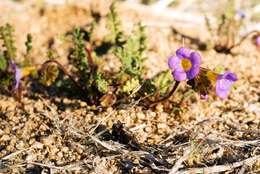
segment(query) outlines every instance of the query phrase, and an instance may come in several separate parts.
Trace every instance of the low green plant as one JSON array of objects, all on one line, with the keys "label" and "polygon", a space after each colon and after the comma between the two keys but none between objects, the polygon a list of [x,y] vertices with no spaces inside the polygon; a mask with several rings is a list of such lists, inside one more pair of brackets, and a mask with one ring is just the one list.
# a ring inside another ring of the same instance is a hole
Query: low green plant
[{"label": "low green plant", "polygon": [[14,76],[10,71],[9,65],[11,60],[15,59],[16,55],[16,49],[14,45],[14,43],[13,34],[14,30],[9,23],[4,26],[0,26],[0,40],[4,41],[0,50],[0,85],[2,85],[6,87],[12,84],[13,82]]},{"label": "low green plant", "polygon": [[251,31],[243,36],[239,39],[239,34],[240,30],[244,27],[246,18],[246,14],[243,10],[238,8],[236,10],[235,6],[235,2],[236,1],[232,0],[221,5],[220,7],[214,15],[216,22],[214,26],[206,15],[205,18],[205,24],[210,34],[211,38],[207,40],[207,48],[214,48],[217,52],[230,53],[232,49],[238,46],[250,35],[260,33],[257,31]]},{"label": "low green plant", "polygon": [[0,54],[0,70],[5,71],[6,71],[9,66],[9,63],[10,61],[15,59],[16,55],[16,47],[14,45],[13,34],[14,30],[9,23],[4,26],[0,26],[0,40],[4,41],[3,42],[2,49],[3,49],[1,53]]},{"label": "low green plant", "polygon": [[118,14],[115,9],[115,5],[113,2],[110,8],[109,20],[110,18],[111,23],[106,26],[110,31],[109,35],[106,36],[106,39],[110,41],[113,45],[110,51],[117,57],[118,57],[121,63],[120,71],[117,75],[117,77],[121,75],[120,79],[128,79],[126,83],[122,86],[121,91],[129,95],[131,93],[139,86],[140,86],[143,81],[144,77],[144,73],[147,68],[143,64],[147,58],[143,55],[147,47],[145,42],[146,40],[146,36],[144,33],[145,27],[141,25],[141,23],[136,24],[137,29],[132,31],[131,35],[125,34],[125,31],[120,30],[121,22],[118,18]]},{"label": "low green plant", "polygon": [[[97,60],[98,58],[95,53],[93,53],[92,49],[87,47],[87,43],[83,40],[84,36],[84,34],[80,32],[80,31],[77,27],[73,32],[73,37],[72,39],[74,43],[74,46],[72,54],[72,63],[76,69],[76,73],[79,80],[78,79],[79,84],[86,92],[91,99],[91,102],[96,103],[97,100],[98,102],[99,97],[106,93],[110,91],[109,87],[108,86],[109,84],[107,78],[101,69],[102,64]],[[93,42],[92,41],[92,37],[94,30],[94,25],[92,25],[92,26],[89,33],[90,39],[89,43]]]}]

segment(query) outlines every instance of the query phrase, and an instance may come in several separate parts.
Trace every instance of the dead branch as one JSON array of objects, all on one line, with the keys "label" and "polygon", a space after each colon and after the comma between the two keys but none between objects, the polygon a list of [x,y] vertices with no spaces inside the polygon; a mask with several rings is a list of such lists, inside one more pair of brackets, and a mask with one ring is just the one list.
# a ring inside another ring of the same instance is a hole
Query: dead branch
[{"label": "dead branch", "polygon": [[260,160],[260,155],[257,156],[253,157],[252,157],[239,162],[235,162],[230,164],[214,166],[210,167],[198,168],[194,168],[183,171],[178,172],[178,174],[185,174],[202,173],[216,173],[223,172],[227,171],[232,170],[243,165],[247,165],[248,166],[253,165],[253,163],[259,160]]}]

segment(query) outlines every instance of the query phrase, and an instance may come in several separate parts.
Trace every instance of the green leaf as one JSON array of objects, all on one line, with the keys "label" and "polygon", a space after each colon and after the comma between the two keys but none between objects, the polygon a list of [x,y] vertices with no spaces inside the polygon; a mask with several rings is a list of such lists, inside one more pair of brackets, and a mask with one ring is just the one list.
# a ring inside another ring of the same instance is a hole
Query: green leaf
[{"label": "green leaf", "polygon": [[193,93],[194,95],[195,91],[191,89],[189,91],[184,94],[183,99],[184,101],[190,98]]},{"label": "green leaf", "polygon": [[97,87],[99,92],[104,93],[102,94],[109,92],[108,83],[105,79],[102,73],[101,73],[98,69],[94,75],[95,83]]},{"label": "green leaf", "polygon": [[172,73],[171,75],[171,70],[167,70],[167,71],[162,72],[155,78],[154,83],[157,87],[161,89],[160,92],[162,93],[166,93],[168,89],[169,88],[165,88],[165,86],[169,85],[169,82],[170,84],[173,80]]},{"label": "green leaf", "polygon": [[10,24],[6,24],[6,26],[1,26],[0,29],[0,39],[4,40],[3,41],[3,45],[2,45],[6,50],[5,49],[4,53],[3,57],[4,55],[5,60],[10,61],[10,60],[14,60],[16,56],[16,48],[14,46],[13,34],[14,30]]},{"label": "green leaf", "polygon": [[24,56],[24,59],[22,63],[23,67],[24,65],[28,66],[31,66],[32,64],[31,60],[29,60],[29,56],[30,52],[32,49],[32,36],[29,32],[29,34],[27,34],[27,41],[25,42],[26,48],[26,52]]},{"label": "green leaf", "polygon": [[122,90],[123,92],[128,94],[129,95],[135,90],[139,87],[140,83],[139,85],[139,80],[135,78],[131,78],[133,79],[128,80],[124,86],[123,86]]}]

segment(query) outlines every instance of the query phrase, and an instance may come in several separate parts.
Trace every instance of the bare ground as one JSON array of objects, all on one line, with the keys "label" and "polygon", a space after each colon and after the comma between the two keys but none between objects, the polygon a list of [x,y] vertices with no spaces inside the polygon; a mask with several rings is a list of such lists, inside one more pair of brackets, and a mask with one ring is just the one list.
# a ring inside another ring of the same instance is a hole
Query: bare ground
[{"label": "bare ground", "polygon": [[[206,101],[201,101],[197,95],[192,98],[196,101],[190,104],[188,111],[178,115],[164,111],[159,105],[154,108],[148,108],[135,103],[125,104],[120,104],[115,107],[102,108],[95,106],[88,106],[82,99],[68,97],[67,92],[59,93],[51,88],[36,93],[32,86],[25,92],[21,103],[17,102],[8,91],[0,91],[0,173],[38,173],[42,172],[51,173],[260,173],[260,152],[259,148],[260,140],[260,87],[260,70],[260,56],[259,51],[247,41],[234,51],[238,54],[230,55],[217,53],[213,50],[200,52],[205,67],[213,68],[221,64],[239,76],[237,87],[231,91],[228,100],[221,100],[213,96]],[[46,50],[52,49],[62,63],[66,65],[70,45],[57,40],[57,34],[64,34],[72,31],[72,27],[88,28],[90,23],[96,20],[98,25],[94,38],[95,44],[100,45],[107,32],[105,26],[108,21],[107,15],[111,1],[86,1],[69,4],[45,4],[37,1],[33,2],[17,3],[6,1],[0,1],[1,14],[0,19],[0,24],[10,23],[15,28],[16,44],[18,51],[17,61],[20,60],[25,51],[24,43],[28,32],[33,34],[33,51],[31,56],[35,64],[43,63],[46,58]],[[148,53],[149,59],[146,63],[149,69],[148,75],[152,76],[167,69],[167,60],[183,43],[180,35],[174,34],[173,28],[178,21],[167,17],[145,13],[138,7],[118,3],[117,7],[126,31],[132,30],[133,24],[140,20],[148,24],[146,31],[148,38]],[[178,26],[177,30],[193,37],[198,37],[203,40],[207,37],[205,28],[201,25],[195,28]],[[118,66],[118,61],[110,56],[103,55],[101,58],[106,62],[106,68],[116,70]],[[197,51],[197,47],[185,39],[185,45]]]}]

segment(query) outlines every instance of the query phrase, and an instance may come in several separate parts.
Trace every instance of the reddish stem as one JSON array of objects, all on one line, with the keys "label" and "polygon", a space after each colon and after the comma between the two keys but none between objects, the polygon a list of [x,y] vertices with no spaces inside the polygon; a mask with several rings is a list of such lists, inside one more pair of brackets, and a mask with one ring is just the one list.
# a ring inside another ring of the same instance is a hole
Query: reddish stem
[{"label": "reddish stem", "polygon": [[239,46],[239,44],[240,46],[242,42],[248,37],[250,37],[248,36],[254,33],[260,34],[260,32],[258,30],[254,30],[248,33],[244,36],[242,37],[240,41],[236,44],[235,44],[228,48],[229,51],[235,47]]},{"label": "reddish stem", "polygon": [[55,60],[48,60],[42,64],[44,70],[45,68],[45,66],[49,63],[56,63],[61,69],[70,79],[81,92],[83,96],[87,99],[88,99],[88,95],[87,95],[86,91],[83,90],[80,86],[74,79],[70,73],[64,68],[64,66],[57,61]]},{"label": "reddish stem", "polygon": [[168,95],[159,100],[155,101],[154,100],[151,104],[153,105],[158,103],[161,102],[162,102],[166,100],[171,97],[176,90],[178,86],[180,83],[179,81],[176,81],[173,88]]},{"label": "reddish stem", "polygon": [[95,64],[93,63],[93,59],[91,54],[92,50],[91,47],[89,50],[86,46],[85,49],[88,55],[88,61],[90,65],[91,69],[91,70],[93,73],[96,68]]}]

